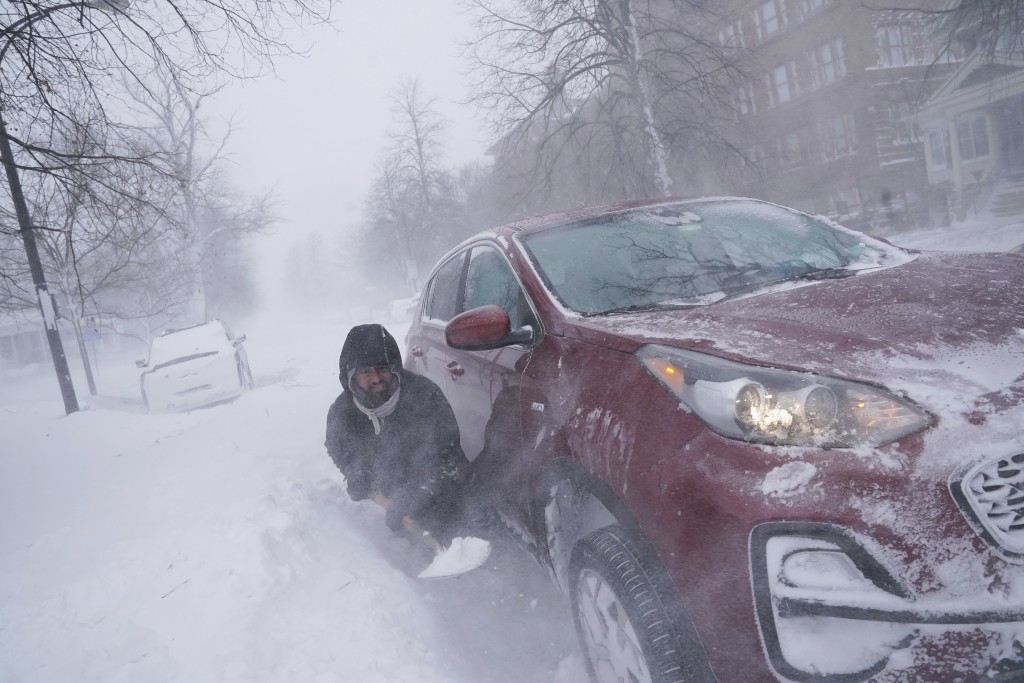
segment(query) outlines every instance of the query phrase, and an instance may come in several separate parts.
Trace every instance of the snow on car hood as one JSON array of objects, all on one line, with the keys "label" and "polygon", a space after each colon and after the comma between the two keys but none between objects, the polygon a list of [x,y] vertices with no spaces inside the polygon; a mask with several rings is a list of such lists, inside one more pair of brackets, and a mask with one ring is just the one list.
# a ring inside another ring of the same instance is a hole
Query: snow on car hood
[{"label": "snow on car hood", "polygon": [[628,352],[641,343],[661,343],[703,351],[749,363],[801,370],[874,383],[905,393],[934,410],[970,407],[984,410],[986,402],[996,409],[1024,403],[1024,269],[1015,257],[980,254],[927,252],[907,264],[844,279],[812,282],[693,309],[588,318],[575,322],[572,334],[597,343],[609,344],[609,332],[620,338],[610,343]]},{"label": "snow on car hood", "polygon": [[[853,457],[870,469],[884,470],[889,477],[919,483],[918,491],[938,491],[964,468],[1024,453],[1024,270],[1018,257],[979,254],[927,253],[904,265],[839,280],[821,281],[694,309],[569,320],[566,333],[628,353],[645,343],[661,343],[710,353],[753,364],[803,370],[884,386],[916,402],[936,419],[919,437],[881,447],[857,447],[835,457]],[[845,504],[861,510],[864,522],[893,530],[897,538],[917,539],[915,546],[922,554],[910,574],[941,575],[944,595],[989,600],[977,594],[977,577],[989,575],[991,556],[977,552],[973,535],[948,538],[934,520],[948,509],[945,497],[898,496],[886,489],[875,492],[850,492]],[[815,500],[818,472],[813,448],[755,446],[779,464],[760,484],[757,493]],[[1024,604],[1024,570],[1004,570],[1007,604]],[[878,549],[895,567],[902,560],[899,551]]]}]

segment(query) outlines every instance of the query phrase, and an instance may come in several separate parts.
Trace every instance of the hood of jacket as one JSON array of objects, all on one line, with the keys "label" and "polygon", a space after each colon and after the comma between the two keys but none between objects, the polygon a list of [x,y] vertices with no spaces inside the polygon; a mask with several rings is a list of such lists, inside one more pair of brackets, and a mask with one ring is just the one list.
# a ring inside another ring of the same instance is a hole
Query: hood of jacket
[{"label": "hood of jacket", "polygon": [[344,343],[339,360],[339,368],[342,375],[347,376],[349,372],[358,367],[392,365],[396,372],[400,372],[402,367],[402,359],[399,347],[394,337],[381,324],[365,324],[353,327],[349,332]]}]

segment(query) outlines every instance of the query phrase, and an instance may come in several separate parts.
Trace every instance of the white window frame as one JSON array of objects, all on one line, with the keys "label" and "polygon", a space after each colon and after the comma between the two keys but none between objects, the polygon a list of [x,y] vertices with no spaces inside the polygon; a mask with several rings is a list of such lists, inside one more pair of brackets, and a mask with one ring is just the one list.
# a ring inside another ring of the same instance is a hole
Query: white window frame
[{"label": "white window frame", "polygon": [[857,150],[856,127],[854,118],[852,114],[847,113],[840,115],[821,120],[823,156],[827,160],[832,160],[855,154]]},{"label": "white window frame", "polygon": [[[991,153],[991,142],[989,136],[989,128],[987,118],[983,113],[969,116],[962,116],[956,122],[956,135],[960,153],[961,161],[970,161],[989,157]],[[979,152],[979,147],[983,147],[984,151]]]},{"label": "white window frame", "polygon": [[718,35],[720,45],[724,47],[737,48],[746,48],[742,26],[742,20],[738,19],[729,23],[720,30]]},{"label": "white window frame", "polygon": [[936,170],[944,170],[950,168],[952,161],[952,155],[950,135],[947,127],[933,128],[927,131],[927,140],[929,152],[930,167]]},{"label": "white window frame", "polygon": [[907,66],[923,66],[929,64],[934,57],[934,46],[929,43],[922,29],[915,25],[904,23],[893,23],[876,27],[875,34],[877,61],[879,67],[891,68]]},{"label": "white window frame", "polygon": [[813,48],[811,53],[812,71],[812,79],[816,87],[822,87],[841,80],[847,74],[846,67],[843,41],[840,37]]},{"label": "white window frame", "polygon": [[758,40],[763,41],[781,31],[786,25],[784,0],[766,0],[752,10],[752,16]]},{"label": "white window frame", "polygon": [[776,106],[791,101],[801,93],[796,79],[797,73],[796,62],[791,60],[779,65],[766,74],[771,105]]}]

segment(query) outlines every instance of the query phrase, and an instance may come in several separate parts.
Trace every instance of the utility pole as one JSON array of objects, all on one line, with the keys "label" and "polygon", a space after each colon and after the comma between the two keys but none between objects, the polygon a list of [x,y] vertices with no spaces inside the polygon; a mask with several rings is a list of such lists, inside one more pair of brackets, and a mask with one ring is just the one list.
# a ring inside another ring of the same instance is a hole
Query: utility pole
[{"label": "utility pole", "polygon": [[[5,167],[8,183],[38,300],[50,351],[65,407],[66,415],[78,411],[79,407],[57,323],[57,312],[53,297],[48,290],[35,236],[6,125],[0,108],[0,159]],[[57,12],[77,8],[81,10],[96,6],[88,0],[75,0],[43,8],[22,17],[2,29],[2,34],[7,39],[0,50],[0,64],[4,61],[8,50],[18,36],[20,31],[35,22]],[[123,12],[127,5],[127,0],[95,0],[101,4]],[[0,92],[0,107],[6,98]]]},{"label": "utility pole", "polygon": [[51,355],[67,414],[75,413],[79,408],[63,346],[57,325],[57,317],[52,295],[49,293],[36,242],[33,224],[32,225],[5,123],[0,112],[0,158],[5,167],[10,191],[37,295]]}]

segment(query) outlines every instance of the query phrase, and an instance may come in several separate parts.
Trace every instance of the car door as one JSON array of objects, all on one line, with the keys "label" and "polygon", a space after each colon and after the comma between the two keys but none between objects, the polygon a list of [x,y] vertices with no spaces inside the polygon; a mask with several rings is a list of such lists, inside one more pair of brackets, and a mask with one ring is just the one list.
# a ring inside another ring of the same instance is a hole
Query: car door
[{"label": "car door", "polygon": [[[492,396],[491,392],[493,369],[499,350],[481,351],[466,351],[448,348],[446,369],[450,376],[452,406],[458,417],[463,448],[469,460],[475,460],[484,448],[486,427],[491,418]],[[499,305],[509,313],[514,328],[519,326],[518,299],[521,291],[510,266],[497,248],[490,243],[477,243],[468,250],[463,292],[460,298],[460,312],[490,304]]]},{"label": "car door", "polygon": [[[473,379],[463,383],[462,412],[472,415],[472,440],[480,449],[473,468],[505,522],[528,541],[530,534],[527,530],[531,524],[530,502],[537,462],[533,451],[536,446],[546,401],[526,369],[531,361],[534,345],[517,345],[487,351],[464,351],[450,349],[449,354],[465,371],[464,377]],[[495,245],[481,242],[471,248],[462,307],[467,310],[490,304],[501,306],[509,316],[511,329],[530,326],[538,340],[541,330],[537,315],[510,263]]]},{"label": "car door", "polygon": [[419,316],[410,329],[405,363],[410,370],[434,380],[451,403],[453,389],[452,382],[453,378],[449,366],[448,349],[444,337],[444,326],[460,310],[466,252],[460,252],[438,267],[424,288],[423,300]]}]

